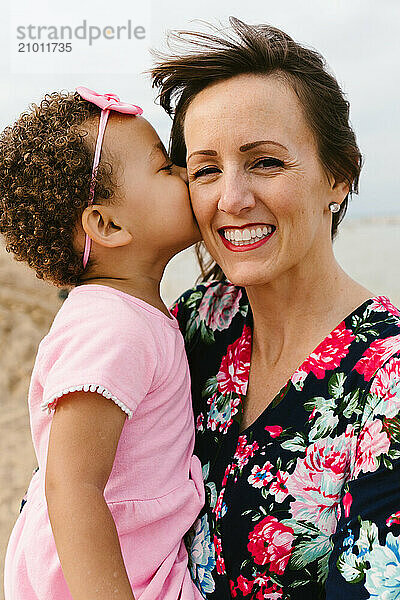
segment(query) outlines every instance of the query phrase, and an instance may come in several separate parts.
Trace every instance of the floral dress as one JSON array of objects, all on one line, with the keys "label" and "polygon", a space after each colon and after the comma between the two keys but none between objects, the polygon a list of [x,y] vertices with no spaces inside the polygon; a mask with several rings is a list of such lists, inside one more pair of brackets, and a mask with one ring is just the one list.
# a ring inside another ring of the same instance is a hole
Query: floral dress
[{"label": "floral dress", "polygon": [[325,338],[294,373],[271,403],[251,426],[239,432],[249,375],[252,338],[252,316],[245,290],[224,281],[202,284],[182,295],[172,309],[183,333],[191,371],[193,399],[197,433],[195,453],[201,458],[208,502],[187,537],[192,576],[204,597],[210,600],[238,599],[343,600],[377,599],[400,600],[400,312],[383,296],[373,297],[358,307]]}]

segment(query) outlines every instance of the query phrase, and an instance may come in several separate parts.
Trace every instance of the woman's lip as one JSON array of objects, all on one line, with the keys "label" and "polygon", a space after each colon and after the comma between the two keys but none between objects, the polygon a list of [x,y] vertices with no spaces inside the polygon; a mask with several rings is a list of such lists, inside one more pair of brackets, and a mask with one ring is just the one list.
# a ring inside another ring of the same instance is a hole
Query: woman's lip
[{"label": "woman's lip", "polygon": [[241,230],[247,228],[249,228],[270,226],[276,227],[275,226],[269,223],[261,222],[258,222],[254,223],[249,223],[245,225],[240,226],[236,225],[228,225],[220,227],[217,230],[219,233],[227,229],[239,229]]},{"label": "woman's lip", "polygon": [[252,250],[257,248],[261,246],[265,243],[272,237],[276,230],[275,228],[271,234],[259,240],[253,244],[249,244],[241,246],[236,246],[227,240],[223,234],[223,230],[219,231],[219,234],[223,243],[225,247],[234,252],[243,252]]}]

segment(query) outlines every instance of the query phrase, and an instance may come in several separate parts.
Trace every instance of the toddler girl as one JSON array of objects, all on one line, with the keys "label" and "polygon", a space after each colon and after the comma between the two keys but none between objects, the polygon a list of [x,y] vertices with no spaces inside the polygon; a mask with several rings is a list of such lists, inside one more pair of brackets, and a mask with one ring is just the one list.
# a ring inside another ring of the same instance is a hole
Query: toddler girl
[{"label": "toddler girl", "polygon": [[51,93],[2,133],[0,140],[0,229],[11,252],[34,268],[38,277],[73,289],[55,317],[49,332],[39,345],[29,390],[30,426],[39,469],[33,476],[27,492],[27,501],[10,535],[5,562],[5,600],[190,600],[202,597],[190,579],[183,539],[205,502],[200,462],[193,454],[194,428],[187,360],[177,321],[161,301],[159,287],[164,268],[173,255],[199,240],[200,235],[190,207],[187,187],[179,168],[172,165],[156,132],[141,115],[141,108],[121,102],[114,94],[99,95],[86,88],[77,88],[77,93]]}]

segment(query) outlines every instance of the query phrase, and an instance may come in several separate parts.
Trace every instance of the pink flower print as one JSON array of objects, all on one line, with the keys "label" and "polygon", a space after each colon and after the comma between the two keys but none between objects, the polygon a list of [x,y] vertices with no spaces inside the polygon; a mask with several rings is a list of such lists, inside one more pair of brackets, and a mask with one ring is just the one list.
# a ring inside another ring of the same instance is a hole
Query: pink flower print
[{"label": "pink flower print", "polygon": [[386,523],[387,527],[391,527],[394,524],[400,524],[400,511],[399,511],[389,515],[391,516],[387,518]]},{"label": "pink flower print", "polygon": [[270,571],[279,575],[283,574],[292,552],[292,545],[294,538],[293,529],[279,522],[275,517],[269,515],[258,523],[248,537],[249,541],[247,547],[249,551],[254,557],[254,562],[260,565],[269,564]]},{"label": "pink flower print", "polygon": [[294,472],[286,479],[286,485],[288,492],[295,500],[291,502],[290,507],[293,518],[315,523],[317,527],[328,534],[332,534],[336,527],[337,508],[340,501],[342,487],[349,472],[349,457],[351,453],[353,436],[346,432],[339,437],[318,440],[307,448],[305,458],[298,458]]},{"label": "pink flower print", "polygon": [[271,469],[273,466],[271,462],[267,461],[262,467],[255,465],[252,470],[251,474],[248,478],[248,482],[255,488],[261,488],[265,487],[270,483],[273,478],[271,471]]},{"label": "pink flower print", "polygon": [[234,465],[230,464],[226,467],[222,483],[222,487],[223,489],[226,485],[228,478],[228,477],[232,470],[233,472],[233,466]]},{"label": "pink flower print", "polygon": [[230,325],[232,320],[239,310],[239,305],[242,294],[241,289],[232,285],[220,285],[217,287],[209,287],[204,294],[198,309],[198,316],[201,321],[204,321],[205,325],[214,331],[227,329]]},{"label": "pink flower print", "polygon": [[220,393],[224,395],[231,392],[240,395],[245,395],[247,390],[248,379],[250,367],[251,349],[251,329],[245,324],[241,337],[232,344],[227,347],[227,354],[223,357],[219,371],[217,375],[218,387]]},{"label": "pink flower print", "polygon": [[170,309],[170,313],[175,317],[177,317],[179,309],[178,304],[178,302],[176,302]]},{"label": "pink flower print", "polygon": [[336,516],[336,520],[339,521],[341,517],[341,509],[340,504],[337,505]]},{"label": "pink flower print", "polygon": [[272,582],[268,576],[264,574],[260,574],[256,576],[254,581],[254,585],[260,587],[257,593],[254,597],[255,600],[281,600],[282,596],[283,590],[277,586],[277,584]]},{"label": "pink flower print", "polygon": [[385,454],[388,452],[390,445],[390,441],[386,431],[383,430],[382,423],[379,419],[376,419],[364,427],[359,435],[355,465],[355,477],[357,477],[360,472],[375,472],[379,466],[379,462],[378,458],[381,454]]},{"label": "pink flower print", "polygon": [[308,419],[309,423],[310,422],[314,419],[317,412],[317,411],[316,407],[314,407]]},{"label": "pink flower print", "polygon": [[273,426],[266,426],[264,429],[270,434],[272,438],[275,438],[280,436],[283,430],[283,429],[281,426],[277,425]]},{"label": "pink flower print", "polygon": [[226,513],[227,509],[226,505],[223,501],[225,492],[225,489],[229,475],[233,469],[233,465],[229,464],[226,468],[222,482],[221,489],[215,507],[212,509],[215,514],[217,520],[222,518]]},{"label": "pink flower print", "polygon": [[216,518],[217,521],[221,519],[225,515],[227,511],[227,507],[223,500],[225,491],[225,488],[223,488],[220,493],[217,500],[216,504],[213,510],[215,514]]},{"label": "pink flower print", "polygon": [[376,312],[388,312],[395,316],[400,317],[400,312],[390,301],[387,297],[383,296],[378,296],[373,299],[372,305],[371,303],[370,308]]},{"label": "pink flower print", "polygon": [[226,574],[224,559],[222,555],[222,546],[221,541],[215,534],[213,539],[215,551],[216,561],[216,565],[217,573],[222,574]]},{"label": "pink flower print", "polygon": [[336,368],[340,365],[342,359],[348,354],[351,343],[356,339],[351,330],[346,329],[344,322],[343,322],[325,338],[296,371],[290,379],[297,389],[302,389],[305,378],[311,371],[319,379],[324,379],[327,370],[332,370]]},{"label": "pink flower print", "polygon": [[235,586],[233,581],[229,581],[232,598],[236,598],[238,594],[237,590],[243,593],[241,594],[245,597],[252,593],[253,590],[258,588],[257,592],[254,591],[252,596],[253,600],[281,600],[283,591],[274,583],[271,580],[266,574],[257,574],[254,580],[249,580],[240,575],[237,580],[237,585]]},{"label": "pink flower print", "polygon": [[374,413],[383,415],[387,418],[394,418],[400,410],[400,358],[393,358],[386,363],[376,374],[371,384],[370,393],[381,400]]},{"label": "pink flower print", "polygon": [[224,434],[225,434],[233,422],[233,418],[238,412],[241,401],[239,397],[232,397],[224,401],[220,408],[220,398],[217,392],[212,397],[207,400],[207,403],[210,407],[207,420],[207,427],[214,431],[218,429]]},{"label": "pink flower print", "polygon": [[200,432],[203,431],[204,431],[204,414],[202,413],[200,413],[197,418],[196,423],[196,430]]},{"label": "pink flower print", "polygon": [[347,519],[349,516],[351,507],[353,500],[352,496],[348,491],[344,496],[342,500],[344,508],[345,516]]},{"label": "pink flower print", "polygon": [[233,581],[230,581],[230,585],[231,593],[233,598],[237,597],[237,589],[241,591],[244,597],[250,594],[252,590],[254,585],[254,581],[248,580],[240,574],[237,580],[237,585],[235,586]]},{"label": "pink flower print", "polygon": [[291,381],[294,386],[297,390],[302,390],[303,386],[304,386],[304,382],[308,374],[308,372],[307,372],[300,367],[300,368],[295,371],[291,378]]},{"label": "pink flower print", "polygon": [[366,381],[369,381],[379,368],[393,355],[400,351],[400,334],[398,335],[387,338],[375,340],[364,353],[362,358],[357,362],[354,368],[358,373],[363,374]]},{"label": "pink flower print", "polygon": [[256,441],[251,444],[247,445],[247,441],[246,434],[238,437],[238,443],[234,457],[240,470],[248,463],[249,459],[255,455],[255,453],[259,448],[258,444]]},{"label": "pink flower print", "polygon": [[270,485],[269,490],[275,497],[275,502],[279,503],[283,502],[288,495],[288,491],[287,489],[286,482],[288,478],[288,473],[282,472],[283,471],[278,471],[275,478]]}]

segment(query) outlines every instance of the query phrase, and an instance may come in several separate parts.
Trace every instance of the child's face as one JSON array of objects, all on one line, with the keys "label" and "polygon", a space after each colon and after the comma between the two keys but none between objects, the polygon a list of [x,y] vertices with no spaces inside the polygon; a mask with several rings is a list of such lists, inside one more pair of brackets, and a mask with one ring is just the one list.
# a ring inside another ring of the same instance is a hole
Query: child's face
[{"label": "child's face", "polygon": [[107,148],[118,161],[117,177],[118,185],[116,196],[121,198],[121,204],[116,208],[121,225],[128,229],[135,241],[140,243],[141,247],[155,250],[161,254],[174,254],[200,240],[201,236],[191,208],[186,180],[186,170],[172,164],[159,137],[147,120],[142,117],[112,114],[105,135],[105,141]]}]

